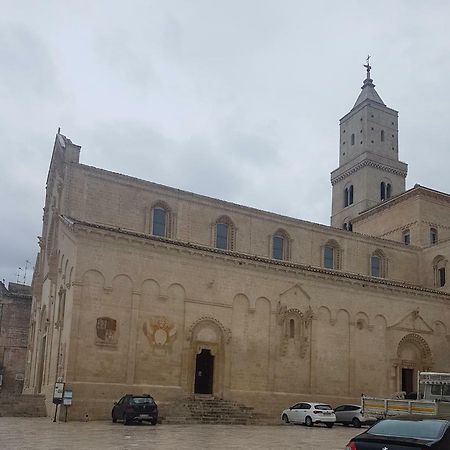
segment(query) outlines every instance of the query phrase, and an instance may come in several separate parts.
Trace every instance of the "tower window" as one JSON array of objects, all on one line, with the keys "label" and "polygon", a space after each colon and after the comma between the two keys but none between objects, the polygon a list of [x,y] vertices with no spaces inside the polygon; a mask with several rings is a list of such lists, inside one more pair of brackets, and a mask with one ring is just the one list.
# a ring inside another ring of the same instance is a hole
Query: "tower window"
[{"label": "tower window", "polygon": [[386,187],[384,182],[381,182],[380,187],[380,200],[383,201],[386,199]]},{"label": "tower window", "polygon": [[408,229],[404,231],[403,230],[402,237],[403,242],[405,245],[409,245],[410,243],[410,230]]},{"label": "tower window", "polygon": [[388,183],[386,185],[386,199],[389,199],[391,196],[391,185],[392,184]]},{"label": "tower window", "polygon": [[381,130],[381,137],[380,135],[381,139],[381,142],[384,142],[385,138],[385,134],[384,130]]},{"label": "tower window", "polygon": [[435,286],[437,287],[441,287],[445,286],[446,282],[446,267],[447,261],[444,257],[440,256],[438,256],[434,259],[433,264],[433,266],[435,278]]},{"label": "tower window", "polygon": [[438,279],[439,287],[443,287],[444,286],[446,282],[445,275],[445,267],[443,267],[438,269]]},{"label": "tower window", "polygon": [[351,136],[351,145],[354,145],[355,143],[355,136],[353,133]]},{"label": "tower window", "polygon": [[430,228],[430,244],[433,245],[437,244],[438,240],[438,233],[436,228]]},{"label": "tower window", "polygon": [[348,186],[350,187],[345,188],[344,193],[344,207],[346,207],[352,204],[353,204],[354,190],[353,185]]},{"label": "tower window", "polygon": [[236,228],[231,220],[228,216],[223,216],[215,221],[213,230],[214,234],[214,246],[217,248],[227,250],[233,250],[234,248]]}]

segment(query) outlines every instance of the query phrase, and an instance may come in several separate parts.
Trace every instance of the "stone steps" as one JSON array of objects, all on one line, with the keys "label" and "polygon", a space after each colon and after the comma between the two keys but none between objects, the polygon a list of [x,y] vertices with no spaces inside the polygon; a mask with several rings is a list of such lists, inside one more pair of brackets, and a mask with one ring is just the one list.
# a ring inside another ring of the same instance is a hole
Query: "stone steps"
[{"label": "stone steps", "polygon": [[165,408],[165,414],[160,415],[162,423],[181,424],[214,424],[251,425],[272,423],[273,421],[269,416],[255,411],[253,407],[246,406],[233,401],[225,400],[213,397],[194,397],[181,399]]},{"label": "stone steps", "polygon": [[0,394],[0,417],[45,417],[47,414],[45,405],[44,396],[40,395],[3,394]]}]

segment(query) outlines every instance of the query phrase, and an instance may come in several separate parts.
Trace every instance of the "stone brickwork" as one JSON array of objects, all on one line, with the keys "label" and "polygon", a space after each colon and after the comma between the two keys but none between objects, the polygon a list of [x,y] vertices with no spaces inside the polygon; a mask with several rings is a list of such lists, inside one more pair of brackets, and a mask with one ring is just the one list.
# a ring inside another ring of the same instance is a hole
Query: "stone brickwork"
[{"label": "stone brickwork", "polygon": [[14,283],[9,283],[8,289],[0,281],[0,373],[2,376],[2,383],[0,387],[0,394],[9,393],[20,393],[23,387],[28,340],[29,327],[31,308],[31,287]]}]

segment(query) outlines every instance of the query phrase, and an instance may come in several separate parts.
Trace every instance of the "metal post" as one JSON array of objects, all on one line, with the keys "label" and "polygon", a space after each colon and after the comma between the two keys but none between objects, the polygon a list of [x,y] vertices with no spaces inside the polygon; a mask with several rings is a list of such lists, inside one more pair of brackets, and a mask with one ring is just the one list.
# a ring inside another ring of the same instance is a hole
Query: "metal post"
[{"label": "metal post", "polygon": [[65,422],[67,422],[68,408],[67,404],[66,406],[65,404]]},{"label": "metal post", "polygon": [[55,406],[55,412],[53,422],[56,422],[57,415],[58,405],[57,403]]}]

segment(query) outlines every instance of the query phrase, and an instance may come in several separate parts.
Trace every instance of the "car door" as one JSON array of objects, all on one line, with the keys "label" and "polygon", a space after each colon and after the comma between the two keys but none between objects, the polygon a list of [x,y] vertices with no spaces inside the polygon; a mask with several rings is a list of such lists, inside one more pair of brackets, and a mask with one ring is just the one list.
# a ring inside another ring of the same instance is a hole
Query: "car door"
[{"label": "car door", "polygon": [[335,411],[336,419],[337,422],[345,422],[345,418],[344,420],[345,414],[345,405],[341,405],[341,406],[336,407],[334,411]]},{"label": "car door", "polygon": [[298,423],[299,421],[299,412],[301,404],[299,403],[294,405],[289,409],[288,413],[289,421],[291,422]]},{"label": "car door", "polygon": [[123,414],[123,412],[124,404],[126,396],[125,396],[121,398],[115,407],[115,418],[120,420],[122,418]]},{"label": "car door", "polygon": [[300,405],[300,409],[298,411],[299,423],[304,423],[306,417],[311,411],[311,404],[307,403],[303,403]]}]

